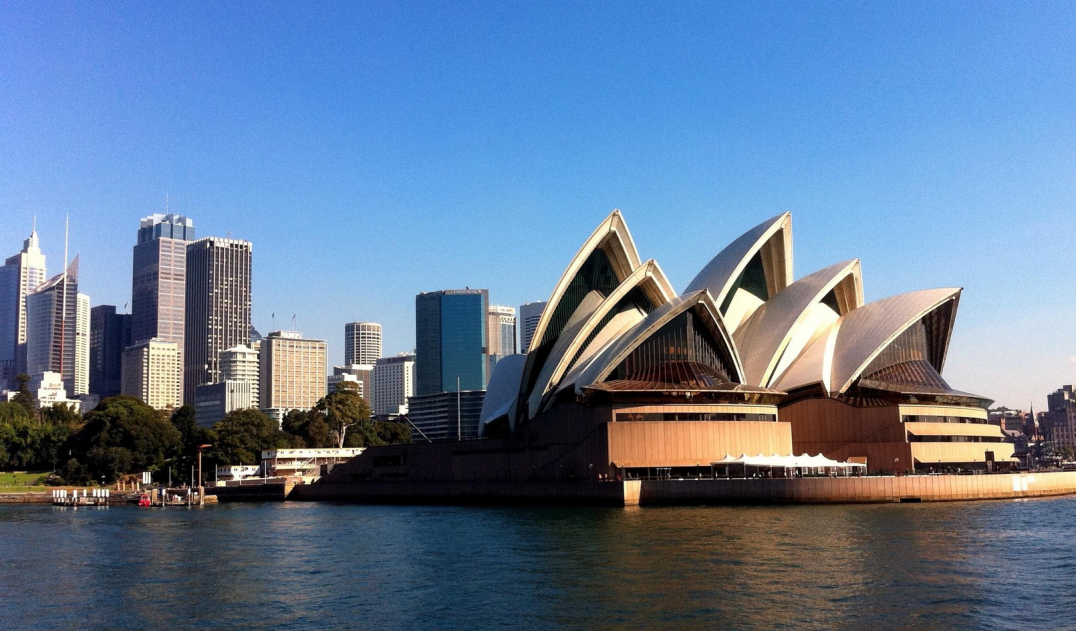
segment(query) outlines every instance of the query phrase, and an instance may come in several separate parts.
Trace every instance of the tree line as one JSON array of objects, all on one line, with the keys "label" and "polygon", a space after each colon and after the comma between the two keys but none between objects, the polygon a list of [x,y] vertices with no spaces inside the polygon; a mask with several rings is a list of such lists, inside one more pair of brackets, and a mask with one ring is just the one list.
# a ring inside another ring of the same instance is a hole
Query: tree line
[{"label": "tree line", "polygon": [[218,465],[258,464],[263,450],[289,448],[361,447],[412,442],[409,428],[403,423],[371,420],[370,409],[353,383],[344,382],[309,410],[289,410],[281,425],[257,409],[233,410],[211,428],[199,427],[194,406],[186,405],[170,412],[154,410],[136,397],[121,395],[105,399],[82,418],[71,408],[60,403],[37,410],[26,386],[29,377],[19,375],[20,387],[12,402],[0,402],[0,470],[54,470],[53,481],[63,484],[111,483],[124,475],[150,471],[159,482],[171,478],[173,483],[191,482],[191,468],[196,465],[199,446],[211,445],[203,451],[203,470],[209,470]]}]

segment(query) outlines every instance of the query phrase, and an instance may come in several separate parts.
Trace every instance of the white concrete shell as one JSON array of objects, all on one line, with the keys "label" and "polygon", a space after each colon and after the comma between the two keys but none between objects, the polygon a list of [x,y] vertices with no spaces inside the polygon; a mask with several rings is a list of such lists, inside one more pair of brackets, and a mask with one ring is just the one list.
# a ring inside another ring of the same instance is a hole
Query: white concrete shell
[{"label": "white concrete shell", "polygon": [[736,284],[756,254],[760,256],[765,274],[768,298],[773,296],[788,285],[793,278],[793,264],[791,214],[787,212],[762,223],[742,235],[726,247],[705,266],[684,291],[688,293],[704,289],[708,291],[717,305],[722,308],[731,294],[731,303],[720,313],[730,332],[734,332],[753,312],[763,300],[747,291],[739,289]]},{"label": "white concrete shell", "polygon": [[483,428],[492,421],[509,414],[512,405],[515,401],[518,393],[527,356],[520,354],[505,356],[496,363],[487,388],[480,415],[479,434],[483,434]]},{"label": "white concrete shell", "polygon": [[[803,278],[783,289],[756,309],[752,316],[735,331],[734,338],[745,370],[746,384],[767,388],[788,367],[805,348],[842,316],[863,305],[863,293],[860,260],[855,259],[828,267]],[[833,300],[831,305],[825,299],[832,295]]]},{"label": "white concrete shell", "polygon": [[614,210],[595,230],[576,254],[556,285],[533,333],[532,346],[536,347],[549,340],[544,340],[552,318],[557,309],[566,290],[590,255],[597,250],[603,250],[608,257],[621,282],[639,267],[640,261],[634,242],[619,210]]},{"label": "white concrete shell", "polygon": [[725,344],[728,355],[733,364],[733,373],[728,376],[734,383],[743,383],[743,369],[733,340],[722,321],[715,303],[706,291],[697,291],[676,298],[656,309],[640,322],[607,344],[585,365],[578,364],[562,382],[559,391],[574,386],[577,393],[581,394],[584,387],[604,381],[631,353],[665,325],[683,312],[699,307],[698,313],[706,316],[707,324],[716,338]]},{"label": "white concrete shell", "polygon": [[961,290],[956,287],[911,292],[883,299],[857,308],[837,321],[830,329],[815,340],[777,381],[774,387],[785,391],[820,383],[828,393],[839,394],[847,390],[875,358],[903,332],[936,310],[950,304],[951,308],[947,318],[933,325],[942,329],[930,332],[932,338],[942,340],[941,348],[931,363],[940,374],[944,363]]},{"label": "white concrete shell", "polygon": [[[634,324],[642,320],[647,314],[639,309],[630,310],[616,315],[602,326],[603,322],[620,302],[634,289],[642,291],[656,308],[674,299],[676,294],[659,265],[652,259],[641,265],[630,275],[586,317],[572,323],[564,329],[547,358],[528,398],[528,410],[531,417],[539,413],[544,396],[552,390],[570,368],[574,359],[578,364],[577,354],[622,332],[628,322]],[[609,329],[608,335],[602,335],[604,329]]]},{"label": "white concrete shell", "polygon": [[519,404],[525,404],[546,362],[550,344],[555,344],[562,332],[587,319],[604,302],[605,296],[593,291],[582,297],[562,326],[554,322],[555,318],[562,317],[561,303],[567,291],[591,256],[597,251],[602,251],[608,260],[619,285],[640,266],[640,261],[633,239],[619,210],[614,210],[594,231],[576,254],[554,288],[534,332],[523,372],[517,405],[511,410],[513,421],[522,410],[518,408]]}]

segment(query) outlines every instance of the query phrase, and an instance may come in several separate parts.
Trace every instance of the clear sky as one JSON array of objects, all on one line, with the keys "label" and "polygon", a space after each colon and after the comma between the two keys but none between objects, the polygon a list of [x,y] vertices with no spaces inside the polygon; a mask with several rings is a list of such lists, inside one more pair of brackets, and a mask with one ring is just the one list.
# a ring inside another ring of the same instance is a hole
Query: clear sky
[{"label": "clear sky", "polygon": [[254,326],[288,328],[293,314],[303,335],[328,339],[333,362],[342,362],[343,324],[356,318],[384,323],[386,354],[412,349],[416,292],[466,286],[488,288],[495,305],[543,300],[582,241],[612,208],[622,209],[644,258],[657,258],[679,291],[717,251],[746,229],[787,209],[793,212],[796,277],[847,258],[861,257],[868,301],[917,288],[965,287],[945,375],[955,388],[988,395],[1011,407],[1045,407],[1045,393],[1076,378],[1076,7],[1075,3],[760,3],[500,2],[472,3],[38,3],[1,0],[0,5],[0,254],[17,252],[35,214],[51,272],[61,271],[64,214],[71,217],[71,251],[82,252],[82,288],[96,304],[123,304],[130,299],[131,252],[140,216],[169,209],[193,217],[200,236],[231,236],[254,241]]}]

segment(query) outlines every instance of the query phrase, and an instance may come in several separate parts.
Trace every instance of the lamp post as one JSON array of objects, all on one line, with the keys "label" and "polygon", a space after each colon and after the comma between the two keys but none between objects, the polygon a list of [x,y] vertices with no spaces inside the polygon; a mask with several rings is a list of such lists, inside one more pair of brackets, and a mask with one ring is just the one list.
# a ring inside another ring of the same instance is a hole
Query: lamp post
[{"label": "lamp post", "polygon": [[213,446],[210,444],[204,444],[197,447],[198,455],[198,471],[199,505],[204,505],[204,488],[202,484],[202,450]]}]

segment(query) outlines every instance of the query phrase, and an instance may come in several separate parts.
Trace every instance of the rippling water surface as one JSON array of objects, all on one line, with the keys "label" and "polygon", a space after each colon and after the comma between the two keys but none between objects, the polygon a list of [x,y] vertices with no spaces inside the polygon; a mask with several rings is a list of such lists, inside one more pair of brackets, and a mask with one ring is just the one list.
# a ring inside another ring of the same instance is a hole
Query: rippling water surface
[{"label": "rippling water surface", "polygon": [[213,506],[202,509],[57,509],[45,506],[0,506],[0,629],[367,628],[371,629],[580,628],[696,629],[701,628],[1073,628],[1076,611],[1076,498],[1050,500],[906,505],[600,509],[531,508],[385,507],[297,503]]}]

